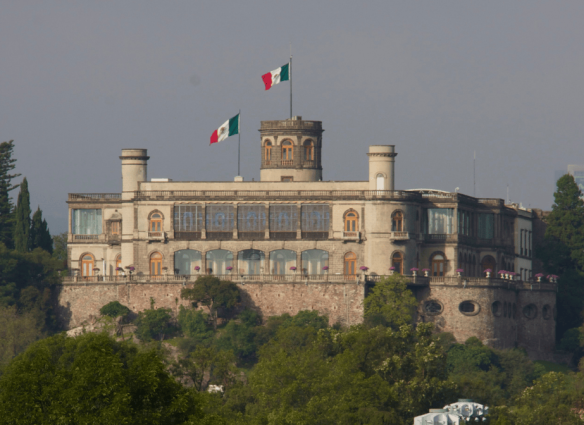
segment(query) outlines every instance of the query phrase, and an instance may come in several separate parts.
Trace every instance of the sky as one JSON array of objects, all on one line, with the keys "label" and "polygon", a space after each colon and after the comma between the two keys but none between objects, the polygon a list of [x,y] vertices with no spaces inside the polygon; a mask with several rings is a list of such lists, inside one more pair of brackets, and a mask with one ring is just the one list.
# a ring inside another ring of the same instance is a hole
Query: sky
[{"label": "sky", "polygon": [[[566,170],[568,164],[584,164],[582,137],[584,133],[584,2],[565,0],[560,2],[540,1],[320,1],[120,1],[116,2],[26,1],[0,2],[0,141],[14,140],[17,171],[28,179],[33,211],[39,204],[53,234],[67,231],[67,193],[121,192],[121,148],[148,148],[148,177],[171,178],[176,181],[232,181],[237,172],[237,136],[209,147],[210,134],[241,109],[241,173],[246,180],[260,179],[260,121],[289,118],[289,83],[282,83],[266,92],[260,76],[287,63],[292,45],[294,115],[323,122],[323,180],[366,180],[368,176],[367,151],[370,144],[396,145],[396,189],[431,188],[485,197],[507,198],[526,207],[551,209],[557,171]],[[473,158],[476,151],[476,190],[473,186]]]}]

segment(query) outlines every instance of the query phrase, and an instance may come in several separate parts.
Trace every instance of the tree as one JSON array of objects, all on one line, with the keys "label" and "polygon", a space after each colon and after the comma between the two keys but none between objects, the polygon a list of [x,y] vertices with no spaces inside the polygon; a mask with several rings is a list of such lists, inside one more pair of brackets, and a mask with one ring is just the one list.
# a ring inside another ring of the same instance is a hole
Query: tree
[{"label": "tree", "polygon": [[233,282],[219,280],[217,277],[210,275],[200,277],[196,280],[193,288],[184,288],[181,292],[181,298],[191,300],[196,306],[200,304],[209,308],[210,315],[214,330],[217,329],[217,308],[231,309],[237,305],[240,301],[240,295],[239,290]]},{"label": "tree", "polygon": [[9,192],[18,187],[18,185],[13,185],[12,180],[20,176],[20,174],[13,174],[9,173],[15,168],[16,159],[12,158],[14,146],[12,139],[11,141],[0,143],[0,243],[4,243],[7,247],[12,248],[13,244],[14,223],[13,206],[10,197]]},{"label": "tree", "polygon": [[29,345],[43,336],[42,328],[43,326],[42,320],[39,324],[39,319],[35,312],[29,311],[19,312],[15,305],[10,307],[0,307],[0,376],[2,371],[14,357],[24,351]]},{"label": "tree", "polygon": [[113,301],[105,305],[100,308],[100,314],[103,316],[107,316],[112,318],[116,318],[122,316],[124,316],[130,313],[130,309],[117,301]]},{"label": "tree", "polygon": [[199,347],[186,358],[180,359],[172,365],[171,370],[172,374],[183,379],[190,379],[195,388],[199,391],[205,391],[210,384],[218,385],[222,385],[225,390],[234,384],[237,371],[235,365],[235,357],[231,351],[219,351],[213,347]]},{"label": "tree", "polygon": [[42,217],[42,211],[39,206],[34,214],[33,214],[30,233],[30,249],[40,248],[45,250],[52,254],[53,250],[53,241],[48,228],[47,222]]},{"label": "tree", "polygon": [[60,334],[37,342],[10,363],[0,381],[0,424],[26,423],[39,425],[61,423],[87,424],[91,423],[112,424],[169,424],[200,423],[203,418],[202,406],[206,396],[184,388],[169,375],[160,357],[153,351],[140,351],[135,344],[119,342],[105,334],[88,333],[75,338]]},{"label": "tree", "polygon": [[60,260],[64,264],[64,268],[68,267],[67,266],[67,240],[68,236],[67,232],[63,232],[63,233],[53,236],[53,243],[54,249],[52,254],[55,259]]},{"label": "tree", "polygon": [[159,338],[162,341],[165,335],[173,331],[174,329],[170,322],[172,318],[170,309],[158,308],[160,309],[151,309],[140,312],[136,321],[137,329],[136,334],[140,340],[148,341]]},{"label": "tree", "polygon": [[30,216],[31,212],[30,205],[30,195],[28,189],[27,179],[25,177],[20,186],[20,190],[15,211],[14,243],[15,249],[20,252],[26,252],[30,251],[30,235],[31,221]]},{"label": "tree", "polygon": [[407,278],[399,274],[395,274],[376,283],[371,292],[366,298],[364,302],[365,316],[366,321],[372,326],[379,324],[392,327],[396,329],[403,325],[412,323],[412,315],[418,303],[412,292],[407,289]]}]

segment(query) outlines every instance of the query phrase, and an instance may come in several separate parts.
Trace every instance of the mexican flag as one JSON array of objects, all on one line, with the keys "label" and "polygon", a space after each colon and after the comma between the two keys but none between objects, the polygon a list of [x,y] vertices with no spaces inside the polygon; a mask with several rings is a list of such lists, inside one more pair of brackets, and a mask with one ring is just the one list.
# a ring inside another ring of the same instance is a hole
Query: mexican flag
[{"label": "mexican flag", "polygon": [[210,144],[217,143],[223,141],[230,136],[237,134],[239,134],[240,120],[240,115],[238,114],[224,123],[218,129],[214,131],[210,139]]},{"label": "mexican flag", "polygon": [[262,79],[265,85],[265,90],[269,90],[273,86],[283,81],[289,81],[289,71],[290,65],[289,63],[275,70],[263,75]]}]

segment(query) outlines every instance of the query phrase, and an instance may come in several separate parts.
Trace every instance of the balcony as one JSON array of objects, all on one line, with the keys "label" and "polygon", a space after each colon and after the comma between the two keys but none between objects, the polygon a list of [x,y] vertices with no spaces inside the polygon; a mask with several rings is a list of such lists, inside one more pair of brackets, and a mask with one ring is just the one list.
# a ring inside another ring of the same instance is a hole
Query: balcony
[{"label": "balcony", "polygon": [[117,202],[121,201],[121,193],[70,193],[68,197],[68,201],[71,202]]},{"label": "balcony", "polygon": [[150,232],[149,230],[147,238],[150,241],[164,241],[166,236],[165,233],[166,232]]},{"label": "balcony", "polygon": [[282,160],[281,163],[282,166],[290,166],[294,165],[294,161],[292,160]]},{"label": "balcony", "polygon": [[409,240],[410,238],[410,236],[409,232],[399,231],[392,231],[391,234],[391,239],[394,240]]},{"label": "balcony", "polygon": [[345,240],[350,240],[359,241],[360,239],[360,232],[356,231],[343,231],[342,234],[342,239]]},{"label": "balcony", "polygon": [[117,234],[112,235],[110,234],[111,235],[106,235],[106,240],[108,244],[113,245],[119,245],[121,242],[121,235]]},{"label": "balcony", "polygon": [[93,235],[79,234],[73,234],[72,237],[72,241],[75,242],[96,242],[100,240],[102,235],[97,234]]}]

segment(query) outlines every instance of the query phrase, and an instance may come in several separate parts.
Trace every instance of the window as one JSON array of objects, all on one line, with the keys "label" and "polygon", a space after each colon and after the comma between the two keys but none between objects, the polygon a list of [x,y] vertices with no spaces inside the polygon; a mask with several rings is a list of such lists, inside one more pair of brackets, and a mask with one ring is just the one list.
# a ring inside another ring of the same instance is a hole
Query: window
[{"label": "window", "polygon": [[240,275],[258,275],[263,274],[265,265],[265,256],[264,252],[257,250],[251,249],[246,250],[238,252],[238,270]]},{"label": "window", "polygon": [[432,276],[444,276],[445,272],[445,257],[441,254],[436,254],[432,257],[431,264]]},{"label": "window", "polygon": [[115,275],[118,276],[124,274],[119,270],[122,266],[121,265],[121,254],[120,254],[116,257],[115,262]]},{"label": "window", "polygon": [[401,211],[397,211],[393,213],[392,218],[392,231],[396,231],[400,232],[403,231],[403,214]]},{"label": "window", "polygon": [[458,233],[463,235],[470,236],[470,213],[466,211],[462,210],[458,210],[458,216],[457,214],[458,222]]},{"label": "window", "polygon": [[203,208],[199,205],[176,205],[173,210],[174,216],[174,220],[173,227],[175,232],[201,232],[203,225]]},{"label": "window", "polygon": [[239,205],[237,210],[238,220],[238,232],[264,232],[265,230],[266,219],[265,206],[263,205]]},{"label": "window", "polygon": [[480,310],[480,308],[479,304],[473,301],[465,301],[459,304],[459,311],[465,315],[471,316],[474,315],[478,314]]},{"label": "window", "polygon": [[328,204],[309,204],[301,206],[301,230],[304,232],[327,232],[328,234],[330,221],[329,206]]},{"label": "window", "polygon": [[427,210],[427,234],[452,234],[452,227],[453,209],[447,208],[435,208]]},{"label": "window", "polygon": [[150,232],[161,232],[162,230],[162,215],[159,213],[153,213],[150,218],[149,231]]},{"label": "window", "polygon": [[325,274],[328,269],[329,261],[329,253],[326,251],[318,249],[313,249],[311,250],[306,250],[301,253],[302,267],[302,273],[308,275],[316,275]]},{"label": "window", "polygon": [[296,232],[297,228],[298,216],[297,206],[293,204],[284,204],[280,205],[270,205],[269,209],[270,229],[271,232]]},{"label": "window", "polygon": [[284,164],[285,161],[290,161],[290,166],[293,159],[293,143],[287,140],[282,142],[282,163]]},{"label": "window", "polygon": [[72,212],[72,233],[80,235],[97,235],[102,233],[102,209],[74,209]]},{"label": "window", "polygon": [[162,256],[163,255],[158,252],[156,252],[150,255],[150,274],[153,276],[159,276],[161,275],[162,263]]},{"label": "window", "polygon": [[174,253],[174,270],[175,274],[180,275],[193,275],[198,273],[202,266],[202,256],[200,251],[186,249],[184,250],[179,250]]},{"label": "window", "polygon": [[117,221],[113,222],[111,222],[111,234],[114,235],[120,235],[121,222]]},{"label": "window", "polygon": [[385,179],[383,175],[384,174],[377,174],[376,177],[376,190],[385,190]]},{"label": "window", "polygon": [[234,223],[234,213],[232,205],[213,205],[206,205],[206,228],[207,232],[232,232]]},{"label": "window", "polygon": [[265,143],[264,156],[265,163],[268,165],[270,165],[271,157],[272,143],[270,141],[266,141]]},{"label": "window", "polygon": [[552,318],[552,309],[550,305],[544,305],[542,309],[542,317],[545,319],[543,320],[548,320]]},{"label": "window", "polygon": [[93,272],[94,264],[94,258],[92,254],[86,254],[82,257],[81,266],[81,273],[82,277],[90,277],[94,275],[94,270]]},{"label": "window", "polygon": [[535,319],[537,316],[537,308],[534,304],[530,304],[525,307],[524,306],[523,312],[524,316],[528,319]]},{"label": "window", "polygon": [[524,229],[521,229],[520,232],[520,255],[523,255],[524,253]]},{"label": "window", "polygon": [[307,161],[313,161],[314,159],[314,145],[312,141],[306,141],[304,144],[304,160]]},{"label": "window", "polygon": [[493,302],[491,307],[492,313],[494,316],[499,317],[504,313],[505,318],[507,315],[507,303],[504,304],[504,307],[500,301],[496,301],[494,302]]},{"label": "window", "polygon": [[225,250],[218,249],[206,252],[206,265],[208,274],[212,274],[219,275],[228,273],[227,267],[233,267],[233,256],[232,252]]},{"label": "window", "polygon": [[284,182],[290,182],[294,181],[293,178],[293,176],[281,176],[281,181]]},{"label": "window", "polygon": [[402,253],[398,252],[397,252],[393,254],[391,261],[392,267],[395,267],[394,272],[399,274],[403,274],[403,257]]},{"label": "window", "polygon": [[443,311],[443,306],[439,301],[433,300],[429,300],[424,303],[424,310],[427,314],[432,315],[438,315],[442,313]]},{"label": "window", "polygon": [[344,259],[344,274],[346,278],[354,278],[356,274],[356,261],[357,257],[355,253],[351,252],[349,252],[345,254]]},{"label": "window", "polygon": [[[282,249],[270,252],[270,270],[271,274],[276,275],[281,275],[290,274],[294,273],[296,266],[296,251]],[[294,269],[291,270],[292,266]]]},{"label": "window", "polygon": [[350,211],[345,214],[344,222],[344,228],[346,232],[355,232],[359,230],[358,223],[358,216],[356,212]]}]

